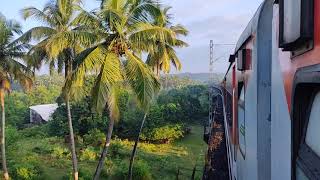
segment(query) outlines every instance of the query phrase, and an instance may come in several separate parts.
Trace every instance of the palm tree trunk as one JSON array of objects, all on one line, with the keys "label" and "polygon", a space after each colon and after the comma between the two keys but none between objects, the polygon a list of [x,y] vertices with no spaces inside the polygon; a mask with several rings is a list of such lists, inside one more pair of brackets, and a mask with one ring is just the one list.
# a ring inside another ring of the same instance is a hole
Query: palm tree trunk
[{"label": "palm tree trunk", "polygon": [[2,162],[3,176],[5,180],[9,180],[9,176],[7,168],[6,160],[5,145],[5,115],[4,98],[5,94],[4,89],[1,89],[0,95],[2,116],[1,121],[1,148]]},{"label": "palm tree trunk", "polygon": [[99,180],[101,172],[103,168],[106,156],[107,156],[108,150],[110,146],[111,139],[114,125],[114,119],[110,118],[108,130],[104,147],[100,156],[99,162],[96,168],[96,170],[94,176],[94,180]]},{"label": "palm tree trunk", "polygon": [[72,156],[73,174],[74,180],[78,180],[78,165],[76,151],[75,146],[74,133],[73,129],[71,113],[70,102],[68,98],[67,97],[66,103],[68,123],[70,136],[70,147]]},{"label": "palm tree trunk", "polygon": [[[72,119],[71,113],[70,100],[68,95],[66,98],[66,102],[67,114],[69,130],[70,140],[70,146],[72,158],[73,174],[73,176],[74,180],[78,180],[78,164],[76,152],[75,143],[74,133]],[[71,75],[72,69],[72,65],[74,54],[74,53],[73,49],[68,49],[68,51],[70,58],[67,58],[65,61],[65,81]]]},{"label": "palm tree trunk", "polygon": [[139,131],[136,139],[135,142],[132,152],[130,159],[130,162],[128,176],[128,180],[132,180],[133,169],[133,165],[135,156],[137,150],[138,142],[139,144],[140,135],[144,126],[145,121],[147,116],[147,114],[146,112],[140,126],[140,130]]}]

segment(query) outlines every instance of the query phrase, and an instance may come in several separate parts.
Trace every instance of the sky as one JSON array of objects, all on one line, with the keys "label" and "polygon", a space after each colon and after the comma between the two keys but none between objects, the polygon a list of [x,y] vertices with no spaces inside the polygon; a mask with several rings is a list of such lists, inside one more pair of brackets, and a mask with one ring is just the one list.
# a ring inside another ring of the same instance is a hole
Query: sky
[{"label": "sky", "polygon": [[[189,31],[189,35],[184,39],[189,45],[189,47],[181,49],[177,49],[177,53],[181,60],[183,65],[181,72],[200,73],[209,71],[209,43],[211,39],[218,44],[235,44],[237,40],[248,23],[263,0],[161,0],[162,4],[166,6],[171,6],[170,14],[172,14],[174,23],[178,23],[186,26]],[[20,10],[25,7],[33,6],[41,9],[48,0],[2,0],[0,8],[0,12],[10,19],[15,19],[22,24],[25,31],[37,25],[37,23],[33,19],[25,21],[21,18]],[[233,52],[234,48],[233,46],[216,46],[214,49],[214,57],[219,59],[214,65],[214,71],[217,73],[222,73],[226,71],[228,64],[228,56]],[[98,7],[99,2],[96,0],[84,0],[84,9],[91,10]],[[48,69],[44,69],[39,73],[45,73]],[[179,73],[173,70],[172,73]]]}]

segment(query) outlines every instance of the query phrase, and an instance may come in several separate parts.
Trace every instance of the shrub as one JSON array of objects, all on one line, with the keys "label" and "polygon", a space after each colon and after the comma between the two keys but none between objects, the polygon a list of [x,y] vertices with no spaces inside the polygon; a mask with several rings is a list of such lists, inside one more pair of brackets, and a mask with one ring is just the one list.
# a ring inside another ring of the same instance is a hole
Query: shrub
[{"label": "shrub", "polygon": [[66,148],[58,147],[54,147],[52,150],[52,151],[51,155],[56,158],[70,158],[71,156],[71,155],[68,149]]},{"label": "shrub", "polygon": [[133,172],[133,177],[134,179],[147,180],[151,180],[152,178],[148,164],[143,161],[136,161],[135,165],[134,163]]},{"label": "shrub", "polygon": [[[151,180],[152,178],[148,164],[147,164],[143,161],[140,160],[136,161],[133,167],[133,179],[146,180]],[[123,163],[118,164],[112,179],[122,180],[127,178],[128,172],[128,166],[127,164],[122,162]]]},{"label": "shrub", "polygon": [[105,134],[98,129],[94,129],[90,130],[88,134],[84,135],[84,141],[85,145],[89,145],[97,147],[98,146],[102,146],[104,144],[105,140]]},{"label": "shrub", "polygon": [[98,156],[96,152],[95,152],[93,147],[89,147],[87,148],[81,152],[80,156],[80,160],[82,161],[89,160],[87,161],[92,161],[96,160]]},{"label": "shrub", "polygon": [[183,137],[184,132],[182,126],[177,124],[175,125],[167,125],[162,127],[156,128],[146,133],[142,136],[144,138],[142,139],[149,140],[154,142],[163,143],[169,143],[173,141],[182,137]]},{"label": "shrub", "polygon": [[133,145],[133,143],[127,140],[123,140],[116,138],[112,141],[112,142],[110,146],[109,152],[110,150],[110,156],[114,157],[118,157],[118,158],[130,156],[130,150],[127,149],[131,149]]},{"label": "shrub", "polygon": [[35,126],[30,128],[26,128],[20,131],[23,137],[27,137],[27,138],[29,137],[44,138],[48,137],[48,126],[46,125],[42,125],[40,126]]},{"label": "shrub", "polygon": [[122,180],[127,179],[127,174],[128,170],[127,166],[128,167],[126,163],[119,161],[121,162],[117,163],[116,168],[113,173],[112,176],[111,180],[112,179],[117,180]]},{"label": "shrub", "polygon": [[[92,175],[93,175],[90,170],[82,168],[82,169],[79,170],[79,179],[82,180],[92,180]],[[72,180],[74,179],[72,178],[71,178]]]},{"label": "shrub", "polygon": [[14,179],[27,180],[33,180],[38,179],[39,175],[39,173],[33,165],[25,163],[26,164],[18,165],[15,168],[15,172],[13,174]]},{"label": "shrub", "polygon": [[12,145],[20,139],[21,137],[19,133],[16,128],[12,127],[13,126],[9,126],[7,127],[6,128],[6,142],[8,146]]},{"label": "shrub", "polygon": [[101,175],[105,177],[108,177],[114,170],[116,168],[115,165],[111,159],[107,158],[106,158],[105,162],[105,166],[104,167],[106,168],[103,168]]},{"label": "shrub", "polygon": [[30,180],[35,178],[37,175],[35,171],[34,170],[23,167],[19,168],[15,171],[17,171],[17,177],[20,179]]},{"label": "shrub", "polygon": [[121,153],[121,149],[123,149],[123,145],[120,143],[118,142],[120,141],[114,141],[111,145],[109,151],[110,151],[110,155],[112,156],[116,156],[121,154],[120,151]]}]

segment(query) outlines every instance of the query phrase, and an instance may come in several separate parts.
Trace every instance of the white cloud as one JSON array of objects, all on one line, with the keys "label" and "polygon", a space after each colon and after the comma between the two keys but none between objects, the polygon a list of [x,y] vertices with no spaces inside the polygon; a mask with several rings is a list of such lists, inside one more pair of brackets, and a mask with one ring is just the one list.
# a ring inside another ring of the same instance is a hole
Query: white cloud
[{"label": "white cloud", "polygon": [[[208,66],[209,62],[209,41],[213,39],[215,43],[235,43],[258,7],[262,0],[165,0],[164,3],[173,7],[170,12],[174,15],[174,23],[181,23],[187,27],[190,32],[189,36],[185,40],[191,45],[187,48],[177,50],[179,56],[183,62],[183,72],[208,72],[209,68]],[[225,72],[228,65],[227,61],[228,59],[228,54],[233,53],[233,47],[219,47],[215,48],[215,57],[225,56],[226,57],[215,64],[215,70],[220,73]]]},{"label": "white cloud", "polygon": [[[210,39],[214,40],[217,43],[236,43],[237,40],[242,31],[260,4],[264,0],[162,0],[163,4],[173,6],[169,13],[173,14],[175,23],[180,23],[184,25],[189,29],[190,33],[186,40],[191,46],[177,51],[183,62],[184,67],[182,72],[204,72],[208,71],[208,52],[209,54],[208,44]],[[16,19],[23,23],[24,29],[26,30],[37,24],[31,20],[26,22],[22,21],[20,14],[18,13],[20,9],[26,6],[35,6],[41,8],[47,0],[12,0],[8,1],[4,1],[0,9],[7,17]],[[94,0],[85,0],[85,7],[90,10],[100,4]],[[224,50],[232,51],[230,47],[227,49],[220,48],[215,51],[216,56],[220,56],[225,53]],[[219,66],[217,63],[217,69],[223,72],[226,65],[222,60]]]}]

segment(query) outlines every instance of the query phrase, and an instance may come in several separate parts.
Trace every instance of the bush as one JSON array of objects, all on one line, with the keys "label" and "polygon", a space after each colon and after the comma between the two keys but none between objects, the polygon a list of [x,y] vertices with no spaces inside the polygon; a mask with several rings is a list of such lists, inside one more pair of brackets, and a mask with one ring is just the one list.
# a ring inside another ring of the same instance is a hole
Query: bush
[{"label": "bush", "polygon": [[25,180],[34,180],[38,179],[38,178],[40,174],[36,167],[31,164],[27,163],[23,163],[25,164],[20,164],[15,167],[15,170],[13,174],[14,179]]},{"label": "bush", "polygon": [[16,169],[17,173],[17,178],[20,179],[28,180],[35,179],[36,176],[37,178],[37,174],[35,170],[26,168],[27,167],[20,167],[22,168],[18,168]]},{"label": "bush", "polygon": [[[92,176],[93,174],[87,169],[83,169],[83,168],[79,170],[79,180],[92,180]],[[71,179],[73,180],[73,178]]]},{"label": "bush", "polygon": [[[107,126],[107,121],[108,117],[106,113],[102,115],[97,114],[96,112],[92,111],[91,104],[92,100],[89,96],[83,99],[82,101],[72,102],[71,107],[71,111],[73,123],[74,130],[75,134],[82,136],[89,133],[90,130],[94,129],[98,129],[103,132]],[[49,132],[51,136],[63,136],[69,134],[67,119],[66,109],[65,105],[60,105],[56,111],[52,115],[52,119],[49,123]]]},{"label": "bush", "polygon": [[[151,180],[152,178],[152,176],[150,172],[150,169],[147,163],[146,163],[143,161],[139,160],[135,162],[133,168],[133,179],[144,180]],[[114,174],[112,179],[120,180],[127,179],[128,173],[128,165],[125,163],[119,163],[117,167]]]},{"label": "bush", "polygon": [[6,142],[7,144],[5,145],[9,146],[12,145],[20,139],[21,137],[19,133],[15,127],[9,126],[7,127],[6,128]]},{"label": "bush", "polygon": [[30,128],[26,128],[20,131],[23,137],[28,137],[26,138],[32,137],[41,138],[45,138],[49,136],[48,133],[48,126],[46,125],[42,125],[40,126],[35,126]]},{"label": "bush", "polygon": [[94,161],[96,160],[98,156],[93,147],[89,147],[87,148],[81,152],[80,156],[80,160],[83,161]]},{"label": "bush", "polygon": [[85,145],[90,145],[95,147],[104,145],[105,141],[105,134],[98,129],[93,129],[91,130],[90,130],[88,134],[84,135],[84,137],[83,137]]},{"label": "bush", "polygon": [[119,158],[124,157],[126,157],[130,155],[130,151],[128,151],[128,148],[131,149],[133,145],[132,143],[127,140],[123,140],[116,138],[115,138],[112,142],[109,149],[110,155],[110,156]]},{"label": "bush", "polygon": [[169,143],[173,141],[182,137],[183,137],[184,132],[182,126],[177,124],[178,125],[167,125],[162,127],[156,128],[146,133],[142,136],[143,139],[148,140],[155,142],[162,143]]},{"label": "bush", "polygon": [[105,163],[105,165],[102,171],[101,176],[108,177],[114,170],[116,168],[114,163],[113,162],[110,158],[106,158]]},{"label": "bush", "polygon": [[71,156],[71,155],[68,149],[66,148],[58,147],[54,147],[51,153],[52,156],[56,158],[70,158]]},{"label": "bush", "polygon": [[32,152],[39,154],[44,155],[50,154],[52,151],[51,147],[47,144],[42,144],[39,146],[37,146],[32,149]]}]

